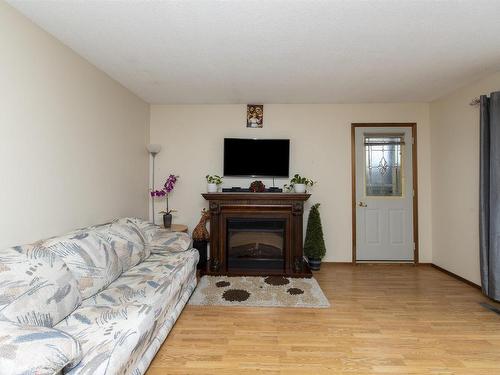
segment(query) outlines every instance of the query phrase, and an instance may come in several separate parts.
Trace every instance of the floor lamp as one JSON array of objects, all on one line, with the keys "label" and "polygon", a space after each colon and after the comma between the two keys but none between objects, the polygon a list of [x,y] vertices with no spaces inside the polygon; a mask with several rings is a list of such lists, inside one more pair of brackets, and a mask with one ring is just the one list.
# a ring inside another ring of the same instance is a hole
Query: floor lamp
[{"label": "floor lamp", "polygon": [[[155,186],[155,158],[157,154],[161,151],[161,145],[157,144],[150,144],[146,147],[152,157],[152,184],[151,191],[154,190]],[[154,197],[151,196],[152,213],[153,223],[154,225],[155,223],[155,216],[154,201]]]}]

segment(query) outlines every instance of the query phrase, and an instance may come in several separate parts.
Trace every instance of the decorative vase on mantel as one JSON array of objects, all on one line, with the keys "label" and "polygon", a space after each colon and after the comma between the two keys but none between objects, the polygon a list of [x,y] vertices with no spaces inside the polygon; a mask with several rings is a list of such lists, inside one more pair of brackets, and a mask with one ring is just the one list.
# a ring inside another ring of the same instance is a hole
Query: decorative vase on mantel
[{"label": "decorative vase on mantel", "polygon": [[163,221],[165,229],[170,229],[172,224],[172,214],[165,214],[167,213],[163,214]]},{"label": "decorative vase on mantel", "polygon": [[218,192],[218,185],[215,183],[207,183],[207,192],[210,193],[214,193]]},{"label": "decorative vase on mantel", "polygon": [[315,183],[314,181],[308,178],[302,176],[298,174],[295,174],[291,179],[289,184],[285,184],[284,187],[285,191],[299,193],[303,194],[307,192],[306,189],[308,186],[312,187]]},{"label": "decorative vase on mantel", "polygon": [[220,185],[222,184],[223,180],[222,176],[216,175],[206,175],[205,178],[206,178],[207,186],[207,192],[210,193],[217,193]]},{"label": "decorative vase on mantel", "polygon": [[294,184],[294,189],[296,193],[305,193],[306,191],[306,184]]}]

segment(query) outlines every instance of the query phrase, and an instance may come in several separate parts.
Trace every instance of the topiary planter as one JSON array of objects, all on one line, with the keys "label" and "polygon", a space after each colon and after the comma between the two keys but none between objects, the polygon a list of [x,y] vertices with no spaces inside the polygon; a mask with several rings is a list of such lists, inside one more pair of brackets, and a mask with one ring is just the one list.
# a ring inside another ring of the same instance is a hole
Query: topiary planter
[{"label": "topiary planter", "polygon": [[304,255],[307,256],[310,269],[316,271],[320,269],[321,259],[325,256],[326,252],[322,227],[319,209],[320,204],[316,203],[311,208],[308,219],[306,235],[304,243]]},{"label": "topiary planter", "polygon": [[319,271],[320,269],[321,263],[321,259],[316,259],[308,258],[308,262],[309,266],[312,271]]},{"label": "topiary planter", "polygon": [[295,184],[294,187],[294,191],[297,193],[305,193],[306,191],[306,185],[304,184]]}]

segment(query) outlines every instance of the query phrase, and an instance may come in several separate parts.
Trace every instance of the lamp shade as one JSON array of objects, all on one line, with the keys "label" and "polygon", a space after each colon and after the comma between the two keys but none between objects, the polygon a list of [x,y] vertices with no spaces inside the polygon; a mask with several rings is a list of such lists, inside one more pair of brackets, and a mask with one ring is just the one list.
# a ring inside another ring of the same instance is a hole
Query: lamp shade
[{"label": "lamp shade", "polygon": [[152,154],[156,154],[160,152],[162,147],[158,144],[151,144],[147,145],[147,150]]}]

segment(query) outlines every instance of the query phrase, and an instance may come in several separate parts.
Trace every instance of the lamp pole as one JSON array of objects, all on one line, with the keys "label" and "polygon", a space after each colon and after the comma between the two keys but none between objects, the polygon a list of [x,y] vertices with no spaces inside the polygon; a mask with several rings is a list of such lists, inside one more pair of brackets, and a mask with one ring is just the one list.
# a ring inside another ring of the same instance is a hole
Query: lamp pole
[{"label": "lamp pole", "polygon": [[[152,190],[154,190],[155,184],[155,158],[157,153],[153,153],[153,152],[151,153],[152,159]],[[153,224],[155,224],[155,217],[154,196],[151,196],[152,208],[152,212]]]},{"label": "lamp pole", "polygon": [[[161,148],[161,145],[153,144],[147,145],[147,149],[152,157],[152,184],[151,191],[153,191],[155,186],[155,159],[156,155],[160,152]],[[151,200],[152,214],[153,224],[155,224],[155,214],[154,201],[154,197],[150,195]]]}]

